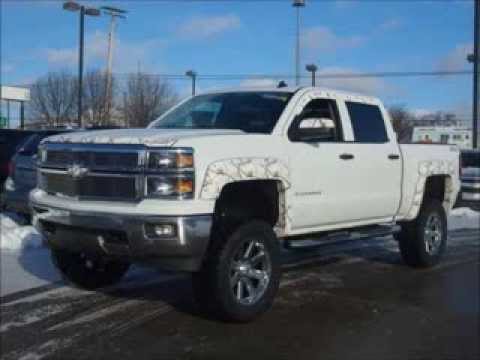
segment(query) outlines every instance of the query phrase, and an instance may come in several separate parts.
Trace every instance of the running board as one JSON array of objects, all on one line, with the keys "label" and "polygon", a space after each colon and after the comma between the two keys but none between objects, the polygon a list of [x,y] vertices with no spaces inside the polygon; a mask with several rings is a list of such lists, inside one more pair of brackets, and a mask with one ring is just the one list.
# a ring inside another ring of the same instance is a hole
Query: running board
[{"label": "running board", "polygon": [[369,238],[381,237],[393,235],[401,230],[400,225],[379,225],[377,226],[367,227],[335,232],[331,232],[327,234],[307,235],[300,238],[298,237],[285,239],[283,243],[285,248],[288,250],[307,249],[321,247],[337,243],[353,241]]}]

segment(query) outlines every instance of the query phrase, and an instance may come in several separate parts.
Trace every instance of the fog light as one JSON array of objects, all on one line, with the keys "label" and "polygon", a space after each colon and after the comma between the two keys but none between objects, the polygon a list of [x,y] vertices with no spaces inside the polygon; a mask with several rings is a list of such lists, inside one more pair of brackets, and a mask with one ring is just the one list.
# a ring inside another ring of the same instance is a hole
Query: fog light
[{"label": "fog light", "polygon": [[145,224],[145,232],[147,237],[152,238],[165,238],[174,237],[176,234],[176,225],[174,224]]}]

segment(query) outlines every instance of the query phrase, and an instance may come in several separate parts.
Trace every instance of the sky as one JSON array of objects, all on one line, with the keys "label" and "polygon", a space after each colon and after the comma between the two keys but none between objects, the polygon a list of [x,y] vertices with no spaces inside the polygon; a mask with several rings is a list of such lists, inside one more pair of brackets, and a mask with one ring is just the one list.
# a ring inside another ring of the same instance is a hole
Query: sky
[{"label": "sky", "polygon": [[[89,0],[81,3],[93,7],[116,6],[128,11],[127,18],[118,22],[113,72],[123,74],[139,70],[157,74],[184,74],[187,69],[194,69],[200,75],[235,74],[281,75],[274,80],[268,78],[217,80],[198,79],[199,91],[240,86],[270,86],[285,77],[288,84],[294,84],[295,9],[291,5],[291,0],[218,0],[202,1],[122,0]],[[301,9],[301,67],[303,76],[309,75],[303,70],[307,63],[316,63],[320,75],[368,72],[437,71],[473,70],[465,57],[473,50],[473,0],[405,0],[399,1],[383,0],[306,0],[306,7]],[[1,19],[1,83],[5,85],[30,84],[49,71],[65,70],[76,73],[78,64],[78,14],[62,10],[62,1],[0,0]],[[451,111],[466,120],[471,120],[472,75],[449,76],[394,78],[318,79],[317,85],[354,91],[378,96],[389,105],[403,105],[420,114],[437,111]],[[86,69],[105,69],[107,42],[110,18],[105,15],[86,18]],[[189,79],[171,81],[181,96],[186,96],[190,90]],[[307,86],[310,81],[306,76],[302,81]]]}]

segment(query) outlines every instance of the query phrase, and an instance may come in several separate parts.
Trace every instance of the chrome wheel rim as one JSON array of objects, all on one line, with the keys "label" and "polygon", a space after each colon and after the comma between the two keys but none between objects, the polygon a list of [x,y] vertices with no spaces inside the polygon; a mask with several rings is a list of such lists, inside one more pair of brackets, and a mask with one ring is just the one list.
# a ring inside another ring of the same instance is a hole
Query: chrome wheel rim
[{"label": "chrome wheel rim", "polygon": [[233,256],[230,268],[230,286],[233,297],[237,302],[243,305],[251,305],[259,301],[267,289],[270,282],[271,274],[271,261],[268,252],[266,251],[263,243],[257,240],[252,239],[246,241],[240,245]]},{"label": "chrome wheel rim", "polygon": [[424,233],[424,237],[425,249],[428,254],[432,255],[436,254],[439,250],[440,246],[442,242],[443,233],[442,228],[442,222],[439,215],[435,214],[431,214],[427,219],[425,228]]}]

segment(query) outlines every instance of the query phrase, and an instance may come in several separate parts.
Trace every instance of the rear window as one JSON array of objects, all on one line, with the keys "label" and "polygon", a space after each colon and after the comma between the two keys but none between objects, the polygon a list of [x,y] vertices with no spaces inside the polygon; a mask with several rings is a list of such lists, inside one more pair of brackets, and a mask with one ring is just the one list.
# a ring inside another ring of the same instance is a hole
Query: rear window
[{"label": "rear window", "polygon": [[369,143],[383,143],[388,142],[388,137],[386,131],[384,119],[378,106],[352,102],[345,102],[349,113],[356,142]]},{"label": "rear window", "polygon": [[462,152],[461,155],[461,163],[462,167],[466,168],[469,167],[480,167],[480,151],[478,152]]},{"label": "rear window", "polygon": [[26,139],[19,149],[19,152],[23,155],[31,156],[37,153],[40,142],[45,138],[59,133],[50,131],[48,132],[43,132],[32,135]]}]

